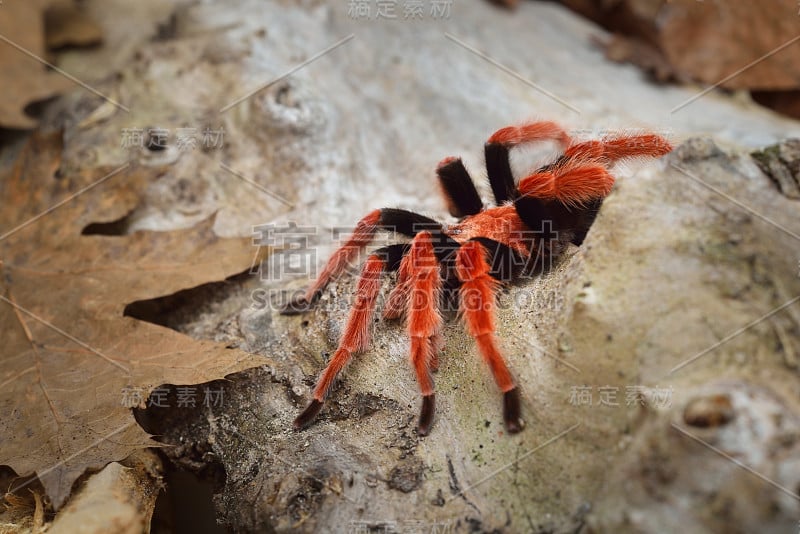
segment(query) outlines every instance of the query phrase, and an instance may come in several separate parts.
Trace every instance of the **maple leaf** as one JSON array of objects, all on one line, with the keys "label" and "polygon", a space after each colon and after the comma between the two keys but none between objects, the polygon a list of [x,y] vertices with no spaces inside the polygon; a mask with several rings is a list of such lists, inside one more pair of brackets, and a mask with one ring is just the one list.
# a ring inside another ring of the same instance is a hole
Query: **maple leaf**
[{"label": "maple leaf", "polygon": [[135,422],[130,408],[123,405],[122,392],[127,388],[143,388],[145,397],[159,384],[200,384],[246,368],[265,364],[268,360],[212,342],[194,340],[173,330],[124,316],[125,304],[168,294],[241,273],[251,266],[255,252],[249,239],[222,239],[213,234],[211,220],[187,230],[164,232],[141,231],[126,236],[81,235],[89,223],[115,221],[134,209],[149,178],[162,170],[125,166],[115,169],[84,171],[57,179],[62,144],[60,134],[35,134],[17,160],[9,176],[0,183],[0,336],[0,414],[0,463],[11,467],[20,476],[37,473],[56,509],[64,503],[75,480],[87,469],[98,469],[110,462],[122,459],[138,448],[156,445]]},{"label": "maple leaf", "polygon": [[3,97],[0,101],[0,125],[12,128],[34,128],[37,122],[25,114],[24,109],[29,103],[52,97],[76,85],[60,74],[51,71],[43,64],[45,52],[44,11],[51,2],[50,0],[32,0],[23,2],[10,2],[0,5],[1,12],[0,21],[0,70],[3,74]]}]

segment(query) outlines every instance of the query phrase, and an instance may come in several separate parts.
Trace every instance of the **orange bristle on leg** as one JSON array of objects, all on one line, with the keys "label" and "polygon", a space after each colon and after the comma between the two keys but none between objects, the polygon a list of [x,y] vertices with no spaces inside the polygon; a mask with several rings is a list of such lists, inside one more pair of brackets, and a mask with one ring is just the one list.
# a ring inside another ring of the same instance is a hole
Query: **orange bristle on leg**
[{"label": "orange bristle on leg", "polygon": [[407,301],[407,331],[411,340],[410,357],[423,398],[423,402],[418,425],[418,435],[427,435],[432,425],[435,409],[434,385],[431,373],[433,364],[439,365],[435,355],[436,345],[435,341],[441,329],[442,319],[439,313],[439,301],[441,285],[438,260],[435,255],[430,232],[425,231],[419,233],[412,242],[410,251],[406,259],[411,270],[411,286],[410,297]]},{"label": "orange bristle on leg", "polygon": [[541,141],[553,140],[565,145],[569,142],[570,138],[562,128],[552,121],[540,121],[526,124],[519,126],[512,126],[503,128],[497,131],[489,138],[487,142],[501,144],[507,146],[514,146],[525,143]]},{"label": "orange bristle on leg", "polygon": [[371,212],[358,222],[352,236],[345,244],[333,253],[315,282],[309,287],[304,295],[288,303],[281,313],[285,315],[293,315],[309,311],[314,302],[331,280],[340,274],[374,238],[381,216],[381,210],[377,209]]},{"label": "orange bristle on leg", "polygon": [[461,293],[461,313],[468,330],[475,339],[482,357],[488,365],[500,390],[504,393],[504,420],[507,430],[511,433],[518,432],[522,427],[520,416],[519,399],[514,381],[494,338],[495,325],[494,314],[497,283],[489,274],[491,269],[486,259],[486,249],[478,241],[471,241],[462,245],[456,255],[456,270],[459,278],[462,282]]},{"label": "orange bristle on leg", "polygon": [[381,284],[381,276],[385,267],[385,262],[380,257],[373,255],[365,263],[356,290],[356,300],[350,312],[336,352],[321,375],[314,390],[312,401],[303,413],[294,421],[294,428],[300,429],[306,426],[318,414],[334,380],[351,359],[354,354],[362,351],[367,347],[369,340],[369,328]]}]

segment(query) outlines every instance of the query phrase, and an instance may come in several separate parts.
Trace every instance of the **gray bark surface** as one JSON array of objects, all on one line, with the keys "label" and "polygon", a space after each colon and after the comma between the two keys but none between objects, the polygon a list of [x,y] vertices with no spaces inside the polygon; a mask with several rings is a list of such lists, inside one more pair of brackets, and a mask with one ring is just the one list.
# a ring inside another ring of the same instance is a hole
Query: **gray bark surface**
[{"label": "gray bark surface", "polygon": [[[78,90],[59,101],[50,120],[67,128],[65,166],[118,164],[132,158],[140,165],[172,163],[172,171],[153,182],[148,199],[126,218],[126,230],[187,228],[217,212],[215,231],[223,236],[250,235],[256,225],[296,223],[317,228],[310,241],[319,267],[333,249],[332,227],[349,227],[375,206],[405,207],[448,221],[432,172],[444,156],[459,155],[482,183],[481,148],[486,137],[499,127],[535,118],[558,120],[578,136],[641,128],[668,134],[680,147],[660,162],[620,167],[618,181],[581,249],[575,248],[546,276],[512,285],[499,296],[498,339],[522,390],[525,431],[510,437],[502,429],[500,395],[467,334],[454,319],[445,328],[446,346],[436,378],[438,409],[433,433],[421,440],[414,431],[420,398],[407,359],[407,342],[402,324],[376,322],[371,347],[347,368],[315,425],[298,434],[290,423],[307,402],[315,379],[336,347],[354,287],[350,276],[327,289],[317,310],[300,317],[284,317],[255,297],[269,291],[304,288],[310,275],[245,277],[193,291],[190,301],[161,317],[169,326],[194,337],[218,340],[264,356],[264,366],[221,380],[222,406],[140,413],[145,428],[173,446],[162,451],[177,464],[204,475],[222,470],[215,503],[220,519],[235,531],[354,531],[366,529],[535,532],[618,531],[785,531],[795,528],[800,509],[800,375],[798,371],[800,308],[790,300],[800,295],[798,201],[783,195],[748,152],[799,133],[798,123],[780,118],[739,98],[710,93],[673,112],[700,89],[650,85],[635,68],[607,63],[591,39],[603,31],[551,3],[523,3],[513,16],[482,3],[454,3],[449,18],[394,21],[352,18],[346,4],[254,2],[178,6],[166,38],[142,44],[136,56],[115,60],[122,77],[98,84],[132,109],[80,127],[86,111],[103,105],[97,96]],[[225,128],[224,146],[208,150],[151,152],[120,147],[122,128]],[[67,55],[64,68],[89,78],[99,75],[92,63]],[[352,33],[354,38],[278,82],[269,83]],[[510,74],[458,43],[476,47],[518,75]],[[222,113],[222,109],[260,86],[264,88]],[[591,406],[574,396],[589,388]],[[527,159],[520,156],[513,164],[522,173]]]}]

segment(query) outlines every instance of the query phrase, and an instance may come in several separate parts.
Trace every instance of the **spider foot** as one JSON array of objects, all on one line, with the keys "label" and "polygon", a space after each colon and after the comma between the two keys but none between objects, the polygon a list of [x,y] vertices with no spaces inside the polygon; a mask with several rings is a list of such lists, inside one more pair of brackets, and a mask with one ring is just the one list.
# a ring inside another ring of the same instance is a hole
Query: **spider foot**
[{"label": "spider foot", "polygon": [[429,395],[424,395],[422,405],[418,426],[417,432],[419,436],[427,436],[429,433],[432,426],[435,410],[435,397],[434,393]]},{"label": "spider foot", "polygon": [[289,301],[280,311],[280,315],[298,315],[310,311],[313,307],[316,299],[309,300],[304,296],[300,296]]},{"label": "spider foot", "polygon": [[295,430],[301,430],[307,427],[316,417],[321,410],[323,403],[317,399],[313,399],[306,408],[294,421],[293,426]]},{"label": "spider foot", "polygon": [[503,416],[505,425],[507,430],[511,435],[519,432],[523,429],[524,424],[520,417],[520,406],[519,391],[517,387],[514,388],[504,393],[503,402]]}]

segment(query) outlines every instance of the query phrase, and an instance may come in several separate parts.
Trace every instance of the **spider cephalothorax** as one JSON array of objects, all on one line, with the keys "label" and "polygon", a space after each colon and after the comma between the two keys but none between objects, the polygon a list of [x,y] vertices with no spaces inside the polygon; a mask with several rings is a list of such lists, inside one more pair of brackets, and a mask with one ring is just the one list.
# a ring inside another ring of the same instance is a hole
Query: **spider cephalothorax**
[{"label": "spider cephalothorax", "polygon": [[[655,134],[623,135],[576,143],[554,122],[536,122],[502,129],[492,134],[485,146],[487,174],[497,206],[485,208],[460,158],[446,158],[437,167],[438,180],[449,211],[460,222],[449,226],[410,211],[387,208],[372,211],[359,221],[351,238],[333,254],[315,283],[300,297],[287,304],[282,313],[293,314],[309,311],[328,283],[371,242],[378,231],[394,232],[412,238],[410,243],[395,244],[377,250],[368,256],[357,285],[355,302],[348,317],[338,347],[316,385],[311,403],[293,422],[298,430],[308,425],[319,412],[335,378],[354,354],[367,349],[369,330],[384,272],[398,271],[396,284],[386,299],[382,317],[389,319],[405,316],[410,343],[410,356],[422,394],[422,406],[417,433],[426,436],[432,425],[435,407],[432,374],[438,367],[438,353],[441,349],[442,304],[457,299],[461,317],[503,394],[503,415],[506,428],[511,434],[521,430],[519,391],[495,341],[494,306],[498,285],[526,273],[538,272],[570,244],[580,245],[615,180],[608,169],[621,159],[635,157],[659,157],[672,149],[667,140]],[[510,166],[509,151],[515,146],[539,141],[554,141],[563,152],[556,160],[515,182]]]}]

